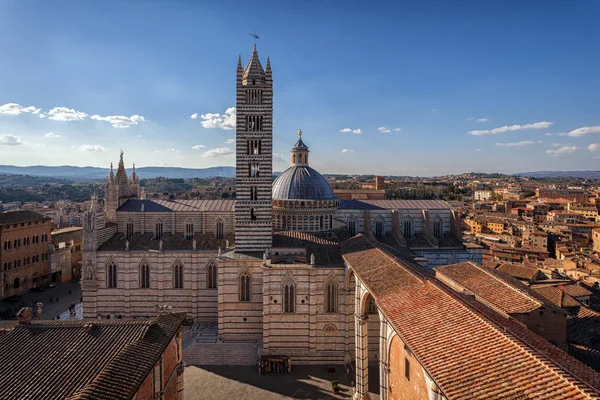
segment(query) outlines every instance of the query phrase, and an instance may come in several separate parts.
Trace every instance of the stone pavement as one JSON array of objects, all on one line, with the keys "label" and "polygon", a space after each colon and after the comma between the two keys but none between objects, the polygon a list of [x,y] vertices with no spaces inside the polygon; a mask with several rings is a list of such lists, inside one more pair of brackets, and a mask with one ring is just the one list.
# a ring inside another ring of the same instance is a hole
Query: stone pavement
[{"label": "stone pavement", "polygon": [[75,304],[80,303],[81,295],[81,288],[79,282],[66,282],[62,283],[57,283],[55,288],[48,288],[43,292],[29,292],[21,295],[21,303],[13,304],[4,302],[0,302],[0,312],[3,310],[9,310],[11,315],[15,316],[21,306],[31,306],[32,303],[39,302],[43,303],[42,310],[42,319],[53,319],[62,313],[68,310],[69,306]]}]

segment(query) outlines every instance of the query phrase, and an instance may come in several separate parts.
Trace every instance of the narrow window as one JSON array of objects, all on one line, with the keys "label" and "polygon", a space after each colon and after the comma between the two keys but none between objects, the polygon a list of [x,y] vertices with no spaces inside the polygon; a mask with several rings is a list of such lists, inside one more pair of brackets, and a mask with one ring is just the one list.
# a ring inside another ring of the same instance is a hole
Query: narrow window
[{"label": "narrow window", "polygon": [[217,288],[217,268],[216,264],[212,263],[210,263],[207,267],[207,288],[211,288],[213,289]]},{"label": "narrow window", "polygon": [[250,208],[250,219],[252,220],[256,220],[257,218],[255,212],[255,208]]},{"label": "narrow window", "polygon": [[127,223],[126,230],[126,236],[127,238],[131,238],[133,236],[133,232],[134,228],[133,227],[133,223],[132,221],[128,221]]},{"label": "narrow window", "polygon": [[183,265],[178,262],[178,263],[175,264],[173,272],[173,287],[176,288],[183,288]]},{"label": "narrow window", "polygon": [[193,223],[188,221],[185,225],[185,236],[186,240],[192,240],[194,236],[194,230]]},{"label": "narrow window", "polygon": [[338,288],[336,284],[331,283],[326,286],[326,312],[338,312]]},{"label": "narrow window", "polygon": [[249,302],[251,299],[251,278],[247,273],[243,273],[240,277],[239,286],[239,293],[240,301]]},{"label": "narrow window", "polygon": [[285,314],[286,313],[291,313],[295,312],[295,287],[293,283],[287,283],[284,287],[283,306]]},{"label": "narrow window", "polygon": [[158,220],[155,224],[155,238],[153,239],[157,240],[161,239],[163,234],[163,225],[162,221]]},{"label": "narrow window", "polygon": [[149,288],[150,286],[150,271],[149,266],[147,263],[143,263],[140,267],[140,287],[143,288]]},{"label": "narrow window", "polygon": [[218,220],[216,226],[216,238],[219,239],[223,239],[224,235],[224,224],[222,220]]},{"label": "narrow window", "polygon": [[412,238],[413,236],[413,231],[412,220],[410,219],[408,219],[404,221],[404,231],[403,233],[405,238]]},{"label": "narrow window", "polygon": [[377,313],[377,309],[376,304],[373,298],[371,297],[370,296],[367,308],[367,313],[370,314],[375,314]]},{"label": "narrow window", "polygon": [[384,222],[383,218],[379,217],[376,221],[375,234],[376,237],[381,239],[385,236]]},{"label": "narrow window", "polygon": [[107,271],[107,281],[108,279],[107,286],[110,288],[116,288],[117,286],[117,268],[116,264],[112,263],[111,262],[108,266]]}]

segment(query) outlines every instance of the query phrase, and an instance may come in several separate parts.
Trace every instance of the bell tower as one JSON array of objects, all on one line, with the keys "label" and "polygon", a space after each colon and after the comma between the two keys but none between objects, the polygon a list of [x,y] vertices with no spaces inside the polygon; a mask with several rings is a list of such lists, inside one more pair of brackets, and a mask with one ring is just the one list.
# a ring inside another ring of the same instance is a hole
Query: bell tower
[{"label": "bell tower", "polygon": [[272,247],[272,148],[273,96],[272,75],[269,57],[265,69],[261,66],[255,43],[248,65],[243,69],[241,55],[238,61],[236,83],[236,195],[235,218],[235,244],[236,252],[265,252]]}]

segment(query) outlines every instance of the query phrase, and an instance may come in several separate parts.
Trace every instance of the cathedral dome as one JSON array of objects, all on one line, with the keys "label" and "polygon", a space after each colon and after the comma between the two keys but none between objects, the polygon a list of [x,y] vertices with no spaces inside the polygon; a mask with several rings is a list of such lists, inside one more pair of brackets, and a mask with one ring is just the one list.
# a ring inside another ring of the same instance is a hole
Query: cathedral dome
[{"label": "cathedral dome", "polygon": [[331,188],[327,181],[319,172],[308,166],[292,166],[282,173],[274,182],[272,188],[272,196],[274,200],[333,200],[335,197]]},{"label": "cathedral dome", "polygon": [[274,200],[334,200],[336,199],[330,186],[325,178],[319,172],[308,166],[308,157],[309,149],[302,140],[302,131],[298,131],[298,140],[291,150],[292,158],[292,166],[286,170],[273,182],[272,189],[272,196]]}]

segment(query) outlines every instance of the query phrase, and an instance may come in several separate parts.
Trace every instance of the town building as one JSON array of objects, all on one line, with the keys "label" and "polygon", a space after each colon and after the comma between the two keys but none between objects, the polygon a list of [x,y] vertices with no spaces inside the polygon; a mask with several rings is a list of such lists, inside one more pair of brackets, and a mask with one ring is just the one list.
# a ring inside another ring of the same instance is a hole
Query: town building
[{"label": "town building", "polygon": [[0,321],[0,341],[3,355],[0,361],[0,392],[5,400],[38,399],[42,400],[67,399],[74,400],[147,399],[184,400],[182,330],[189,323],[183,314],[162,314],[145,319],[77,320],[70,321],[50,320],[32,320],[32,309],[23,307],[18,315],[18,321]]},{"label": "town building", "polygon": [[538,198],[553,199],[564,199],[570,201],[581,203],[588,203],[591,196],[592,197],[591,193],[583,190],[569,189],[538,188],[536,191],[536,195]]},{"label": "town building", "polygon": [[1,287],[1,298],[22,294],[30,289],[51,281],[49,262],[49,247],[52,224],[50,219],[32,211],[24,210],[0,213],[0,264],[3,268]]},{"label": "town building", "polygon": [[488,201],[492,200],[493,194],[494,193],[490,190],[474,190],[473,193],[473,197],[475,201]]},{"label": "town building", "polygon": [[83,243],[82,227],[69,227],[51,231],[50,261],[51,266],[52,282],[64,282],[72,280],[77,280],[81,278],[81,270]]}]

